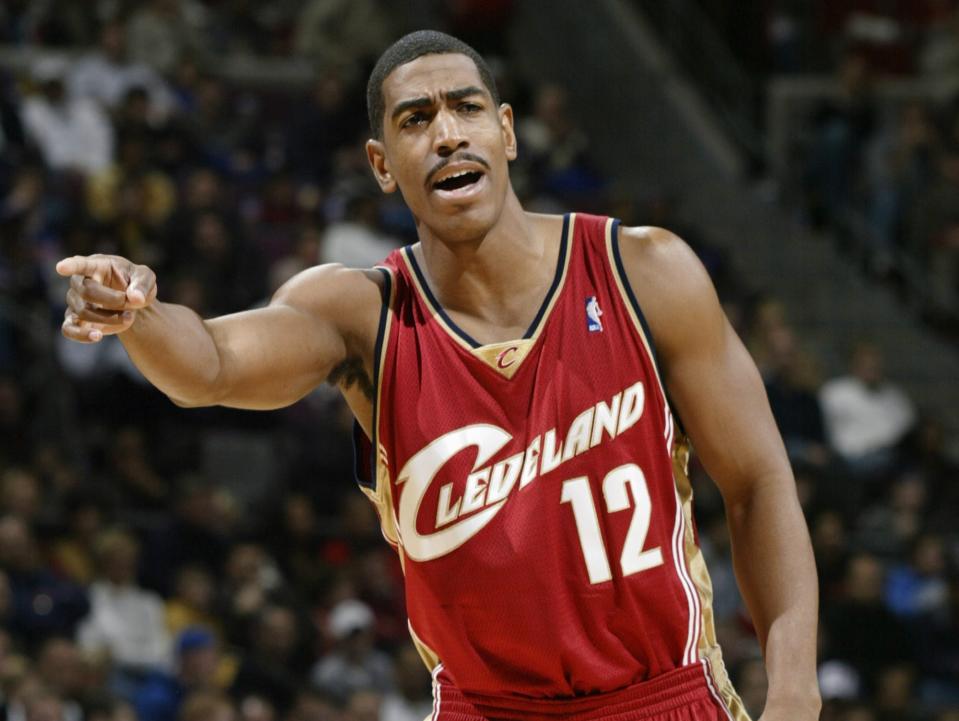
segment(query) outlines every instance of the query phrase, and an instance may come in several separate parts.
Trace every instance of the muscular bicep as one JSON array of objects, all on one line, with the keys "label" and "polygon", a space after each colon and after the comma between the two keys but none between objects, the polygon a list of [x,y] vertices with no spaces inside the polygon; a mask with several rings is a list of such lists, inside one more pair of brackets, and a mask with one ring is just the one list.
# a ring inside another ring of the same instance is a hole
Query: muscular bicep
[{"label": "muscular bicep", "polygon": [[657,229],[651,236],[637,241],[642,247],[633,248],[631,266],[627,266],[655,340],[667,390],[699,457],[729,503],[747,495],[759,484],[790,478],[788,462],[758,370],[748,352],[726,318],[707,273],[689,247],[673,235]]},{"label": "muscular bicep", "polygon": [[364,365],[366,340],[375,330],[380,304],[379,288],[374,274],[333,266],[323,266],[303,272],[281,288],[267,307],[204,321],[216,347],[219,365],[216,383],[219,404],[237,408],[270,409],[291,404],[328,379],[334,369],[348,363]]}]

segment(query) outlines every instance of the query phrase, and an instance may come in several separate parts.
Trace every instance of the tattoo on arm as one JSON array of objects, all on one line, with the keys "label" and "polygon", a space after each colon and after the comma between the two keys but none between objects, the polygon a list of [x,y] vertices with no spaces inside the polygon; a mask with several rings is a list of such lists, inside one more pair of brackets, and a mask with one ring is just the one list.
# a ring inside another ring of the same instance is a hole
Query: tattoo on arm
[{"label": "tattoo on arm", "polygon": [[339,364],[330,372],[326,382],[334,386],[341,386],[345,389],[350,389],[355,383],[368,399],[373,400],[373,384],[360,358],[351,356]]}]

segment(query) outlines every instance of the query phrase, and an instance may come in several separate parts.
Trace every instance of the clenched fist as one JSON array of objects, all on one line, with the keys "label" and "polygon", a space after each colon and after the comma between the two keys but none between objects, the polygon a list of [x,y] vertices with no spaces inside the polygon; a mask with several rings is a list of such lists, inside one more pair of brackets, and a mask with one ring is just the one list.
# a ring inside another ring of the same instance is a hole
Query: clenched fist
[{"label": "clenched fist", "polygon": [[75,256],[61,260],[56,267],[58,274],[70,277],[70,286],[66,296],[67,308],[62,326],[62,334],[69,339],[84,343],[96,343],[106,335],[117,334],[129,328],[135,322],[137,311],[147,307],[155,300],[157,292],[155,273],[146,266],[135,264],[123,257],[97,254],[89,256]]}]

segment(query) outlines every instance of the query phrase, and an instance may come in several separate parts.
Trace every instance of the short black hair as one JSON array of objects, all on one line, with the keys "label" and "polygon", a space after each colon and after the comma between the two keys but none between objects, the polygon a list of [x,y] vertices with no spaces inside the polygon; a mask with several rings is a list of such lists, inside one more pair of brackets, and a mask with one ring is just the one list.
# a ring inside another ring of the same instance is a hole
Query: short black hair
[{"label": "short black hair", "polygon": [[371,131],[376,138],[381,138],[385,111],[382,87],[384,80],[393,70],[422,56],[434,54],[461,54],[470,58],[474,63],[484,84],[496,105],[500,102],[499,95],[492,72],[486,62],[472,47],[457,38],[441,32],[430,30],[420,30],[405,35],[388,48],[379,58],[372,71],[367,84],[367,107]]}]

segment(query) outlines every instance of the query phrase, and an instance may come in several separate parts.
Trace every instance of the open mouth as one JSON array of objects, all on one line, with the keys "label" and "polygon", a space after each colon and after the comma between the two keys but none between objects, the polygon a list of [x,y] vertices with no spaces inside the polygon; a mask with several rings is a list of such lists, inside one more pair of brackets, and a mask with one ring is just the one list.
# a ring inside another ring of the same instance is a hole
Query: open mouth
[{"label": "open mouth", "polygon": [[468,187],[478,182],[482,177],[484,173],[477,171],[472,170],[468,171],[462,171],[435,183],[432,187],[436,190],[449,191],[453,191]]}]

